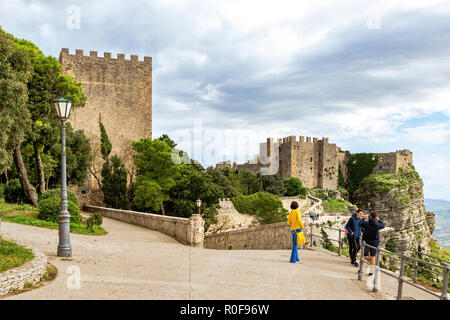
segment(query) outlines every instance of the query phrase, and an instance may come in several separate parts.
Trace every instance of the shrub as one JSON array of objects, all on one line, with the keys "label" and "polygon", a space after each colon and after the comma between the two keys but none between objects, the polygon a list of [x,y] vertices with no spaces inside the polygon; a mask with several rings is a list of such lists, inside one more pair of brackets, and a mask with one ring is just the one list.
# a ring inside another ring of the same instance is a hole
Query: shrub
[{"label": "shrub", "polygon": [[103,220],[102,218],[102,214],[100,213],[92,213],[90,219],[91,217],[95,225],[99,226],[102,225]]},{"label": "shrub", "polygon": [[284,186],[286,190],[285,195],[288,196],[295,196],[299,195],[306,196],[308,192],[308,188],[302,186],[300,179],[294,177],[292,178],[284,179],[283,182]]},{"label": "shrub", "polygon": [[[49,189],[47,190],[39,196],[39,202],[45,199],[53,197],[57,197],[61,202],[61,189],[59,188],[55,188],[53,189]],[[71,201],[78,206],[79,204],[79,202],[77,196],[71,191],[67,190],[67,199]]]},{"label": "shrub", "polygon": [[258,177],[261,181],[263,190],[269,193],[271,193],[280,196],[284,195],[286,191],[286,189],[283,182],[278,175],[258,175]]},{"label": "shrub", "polygon": [[328,199],[330,200],[323,200],[323,207],[325,212],[338,212],[345,213],[350,211],[350,205],[348,202],[337,200],[333,198]]},{"label": "shrub", "polygon": [[231,199],[237,211],[241,213],[251,214],[257,216],[261,224],[267,224],[279,222],[286,220],[287,211],[283,207],[281,202],[278,197],[272,194],[265,192],[260,192],[247,196],[242,195]]},{"label": "shrub", "polygon": [[[58,222],[58,215],[60,211],[60,201],[61,201],[59,197],[54,196],[52,197],[48,197],[39,201],[38,207],[39,213],[38,217],[43,220]],[[81,220],[80,211],[77,205],[72,201],[68,199],[68,210],[71,216],[70,221],[76,223],[80,223]]]},{"label": "shrub", "polygon": [[104,162],[101,174],[102,174],[102,191],[104,195],[104,200],[105,204],[109,207],[120,209],[129,209],[129,201],[127,197],[127,177],[128,173],[122,161],[118,156],[115,155],[108,159]]},{"label": "shrub", "polygon": [[344,188],[342,187],[338,187],[338,192],[339,190],[340,195],[344,200],[348,201],[349,199],[349,195],[348,191]]},{"label": "shrub", "polygon": [[4,197],[6,202],[11,203],[29,203],[29,201],[24,192],[21,184],[19,179],[14,179],[9,182],[9,183],[4,189]]}]

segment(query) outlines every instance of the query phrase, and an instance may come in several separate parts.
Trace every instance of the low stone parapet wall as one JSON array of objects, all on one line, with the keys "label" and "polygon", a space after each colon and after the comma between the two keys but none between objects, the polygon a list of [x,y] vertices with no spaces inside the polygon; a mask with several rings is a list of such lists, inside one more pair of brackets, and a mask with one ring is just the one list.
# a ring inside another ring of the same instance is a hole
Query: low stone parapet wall
[{"label": "low stone parapet wall", "polygon": [[[204,241],[204,247],[210,249],[254,249],[265,250],[292,249],[292,238],[289,225],[285,222],[265,225],[242,229],[225,231],[206,235]],[[284,197],[283,200],[288,201],[300,201],[304,205],[308,204],[310,200],[313,200],[313,205],[308,208],[302,215],[303,224],[305,228],[303,232],[306,239],[306,244],[309,244],[309,225],[310,221],[309,214],[311,212],[323,213],[322,200],[308,195],[306,201],[295,197]]]},{"label": "low stone parapet wall", "polygon": [[290,249],[292,240],[290,230],[290,226],[285,222],[258,226],[239,230],[227,231],[206,235],[204,241],[204,248],[211,249]]},{"label": "low stone parapet wall", "polygon": [[0,274],[0,295],[4,295],[13,290],[18,290],[23,289],[25,285],[34,284],[40,281],[42,277],[46,271],[47,261],[47,257],[41,252],[39,250],[33,249],[34,259],[26,263],[19,267],[14,268],[6,271]]},{"label": "low stone parapet wall", "polygon": [[204,220],[197,214],[192,215],[189,219],[185,218],[175,217],[134,211],[109,208],[87,205],[82,208],[89,212],[97,212],[102,214],[103,216],[130,223],[145,227],[152,230],[156,230],[174,238],[184,244],[188,244],[197,247],[203,246],[204,228]]}]

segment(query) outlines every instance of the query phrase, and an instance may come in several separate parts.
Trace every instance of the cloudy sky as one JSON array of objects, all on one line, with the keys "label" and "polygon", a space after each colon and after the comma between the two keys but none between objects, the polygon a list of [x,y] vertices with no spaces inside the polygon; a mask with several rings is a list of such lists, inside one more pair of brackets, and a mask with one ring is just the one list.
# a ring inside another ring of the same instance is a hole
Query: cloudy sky
[{"label": "cloudy sky", "polygon": [[48,55],[58,56],[61,48],[90,50],[122,53],[153,57],[153,133],[155,137],[166,132],[195,158],[206,166],[229,158],[243,163],[258,151],[258,143],[270,136],[275,138],[291,135],[326,137],[346,150],[353,152],[387,152],[409,148],[414,154],[414,163],[424,181],[426,197],[450,200],[450,27],[450,1],[320,1],[218,0],[90,1],[74,0],[70,1],[52,0],[46,1],[0,0],[0,25],[15,36],[33,41]]}]

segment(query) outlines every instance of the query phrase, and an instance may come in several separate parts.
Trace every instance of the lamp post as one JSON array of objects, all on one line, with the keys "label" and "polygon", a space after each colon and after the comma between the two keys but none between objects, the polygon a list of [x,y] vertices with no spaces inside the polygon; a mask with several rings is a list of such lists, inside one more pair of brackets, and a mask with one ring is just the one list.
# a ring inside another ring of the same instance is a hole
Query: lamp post
[{"label": "lamp post", "polygon": [[198,200],[197,198],[196,202],[198,209],[198,213],[200,216],[200,210],[202,203],[202,201],[198,196]]},{"label": "lamp post", "polygon": [[64,257],[72,257],[72,250],[70,242],[70,214],[68,210],[67,192],[66,163],[66,126],[65,122],[68,120],[72,102],[65,98],[58,98],[53,100],[53,103],[58,116],[60,119],[62,124],[61,129],[61,144],[62,148],[61,153],[61,209],[58,216],[59,226],[59,241],[57,253],[57,256]]}]

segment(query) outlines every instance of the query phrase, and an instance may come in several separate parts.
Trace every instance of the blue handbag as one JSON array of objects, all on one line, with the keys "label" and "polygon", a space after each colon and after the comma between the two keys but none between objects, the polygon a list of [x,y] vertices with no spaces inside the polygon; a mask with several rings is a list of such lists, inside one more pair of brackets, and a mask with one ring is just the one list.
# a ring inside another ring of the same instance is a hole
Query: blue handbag
[{"label": "blue handbag", "polygon": [[297,233],[301,232],[302,230],[302,228],[299,228],[295,230]]}]

